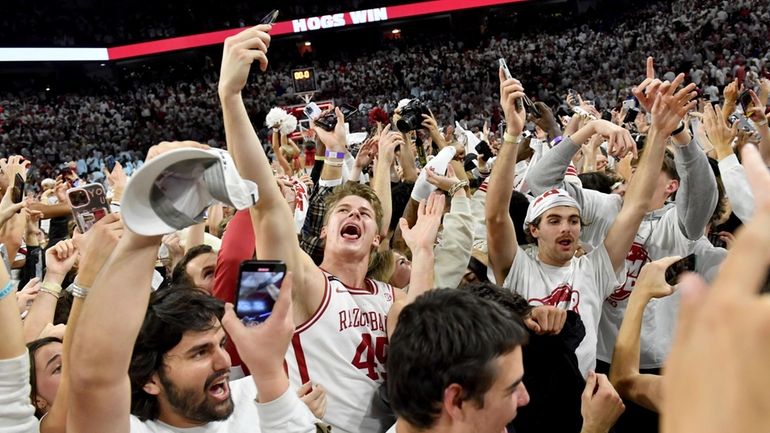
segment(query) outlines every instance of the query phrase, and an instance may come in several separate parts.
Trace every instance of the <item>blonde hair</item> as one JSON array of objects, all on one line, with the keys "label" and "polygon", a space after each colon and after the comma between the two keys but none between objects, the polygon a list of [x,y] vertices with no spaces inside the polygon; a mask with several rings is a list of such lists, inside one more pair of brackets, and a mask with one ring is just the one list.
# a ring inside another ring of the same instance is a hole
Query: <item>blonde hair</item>
[{"label": "blonde hair", "polygon": [[328,222],[329,217],[339,201],[348,196],[353,195],[359,196],[370,203],[375,213],[375,220],[378,230],[383,226],[383,210],[381,202],[375,192],[371,187],[355,182],[345,182],[334,189],[325,199],[326,205],[326,210],[323,221],[325,226]]}]

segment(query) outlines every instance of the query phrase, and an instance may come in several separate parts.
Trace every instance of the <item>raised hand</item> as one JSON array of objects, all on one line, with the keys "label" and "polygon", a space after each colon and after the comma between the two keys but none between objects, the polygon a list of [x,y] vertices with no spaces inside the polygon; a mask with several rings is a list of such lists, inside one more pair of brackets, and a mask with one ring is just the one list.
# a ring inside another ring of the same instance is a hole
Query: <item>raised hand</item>
[{"label": "raised hand", "polygon": [[734,104],[737,102],[738,94],[741,88],[739,85],[737,77],[733,82],[729,83],[723,90],[723,94],[726,104],[730,103]]},{"label": "raised hand", "polygon": [[385,161],[392,161],[395,156],[395,150],[397,147],[406,145],[402,134],[398,132],[390,130],[390,125],[386,125],[382,130],[378,141],[378,157],[380,162]]},{"label": "raised hand", "polygon": [[703,120],[702,124],[708,139],[721,158],[732,153],[732,142],[737,134],[737,125],[733,125],[732,128],[728,127],[722,111],[718,105],[715,109],[710,103],[704,107]]},{"label": "raised hand", "polygon": [[58,243],[46,251],[46,267],[47,265],[46,276],[49,274],[54,274],[62,278],[70,271],[78,257],[78,250],[72,239],[67,239],[58,242]]},{"label": "raised hand", "polygon": [[757,248],[770,242],[770,175],[757,149],[752,145],[746,145],[742,153],[742,162],[754,196],[756,209],[753,219],[739,231],[731,249],[711,287],[695,274],[685,275],[678,286],[681,293],[681,302],[676,334],[663,377],[663,405],[661,411],[661,432],[666,433],[692,432],[713,433],[728,431],[743,432],[765,432],[770,421],[770,402],[766,397],[770,382],[767,367],[770,363],[770,345],[766,344],[770,324],[770,302],[767,294],[759,294],[765,283],[770,262],[770,248]]},{"label": "raised hand", "polygon": [[660,259],[646,264],[641,270],[635,286],[631,296],[643,296],[648,300],[654,298],[660,298],[668,296],[674,292],[674,288],[665,281],[665,271],[670,265],[682,258],[678,256],[673,256]]},{"label": "raised hand", "polygon": [[448,192],[456,184],[460,182],[460,180],[456,175],[450,163],[447,167],[446,175],[443,176],[436,173],[432,168],[426,169],[426,178],[427,182],[435,186],[443,191]]},{"label": "raised hand", "polygon": [[636,87],[632,91],[633,95],[636,97],[640,104],[647,112],[651,112],[656,96],[658,93],[661,85],[663,84],[661,80],[655,78],[654,62],[652,57],[648,57],[646,61],[646,78]]},{"label": "raised hand", "polygon": [[518,136],[522,133],[526,119],[526,113],[523,106],[517,107],[516,101],[524,97],[524,90],[520,81],[512,78],[507,80],[502,68],[499,69],[500,91],[500,103],[504,111],[506,123],[506,133],[512,136]]},{"label": "raised hand", "polygon": [[122,236],[124,230],[121,215],[116,213],[111,213],[102,218],[93,225],[85,234],[74,236],[73,239],[77,249],[82,252],[82,256],[79,266],[79,275],[91,272],[94,278],[106,262],[112,252],[117,246],[118,242]]},{"label": "raised hand", "polygon": [[445,197],[443,194],[434,192],[428,197],[427,201],[421,201],[418,208],[417,221],[413,227],[409,228],[406,218],[401,218],[399,222],[403,238],[407,245],[413,253],[420,249],[433,248],[441,222],[444,210],[445,202]]},{"label": "raised hand", "polygon": [[636,155],[636,145],[629,131],[622,127],[605,120],[595,120],[592,124],[596,133],[606,138],[608,142],[608,153],[613,156],[621,158],[630,152]]},{"label": "raised hand", "polygon": [[284,357],[295,328],[292,313],[292,272],[287,272],[271,315],[266,321],[256,326],[246,327],[236,315],[232,304],[226,304],[225,313],[222,319],[222,325],[236,346],[239,355],[251,372],[257,386],[260,402],[271,401],[283,394],[288,386],[288,379],[283,369]]},{"label": "raised hand", "polygon": [[328,151],[344,153],[347,148],[347,139],[345,131],[345,122],[344,115],[338,107],[334,110],[337,120],[337,122],[333,131],[327,131],[322,128],[315,125],[312,128],[315,132],[317,136],[323,143]]},{"label": "raised hand", "polygon": [[258,25],[225,39],[218,90],[220,97],[239,94],[246,84],[252,63],[257,61],[262,71],[266,71],[268,64],[267,52],[270,44],[271,38],[268,33],[272,27],[271,25]]},{"label": "raised hand", "polygon": [[371,164],[377,151],[376,146],[377,142],[375,138],[367,138],[364,142],[359,148],[355,161],[354,165],[360,169],[363,169]]},{"label": "raised hand", "polygon": [[662,134],[668,136],[677,128],[687,112],[695,108],[698,101],[694,99],[697,95],[695,83],[690,84],[675,92],[684,80],[684,74],[679,74],[672,83],[666,82],[662,84],[652,107],[652,127]]},{"label": "raised hand", "polygon": [[12,198],[12,189],[10,186],[8,189],[7,187],[0,203],[0,228],[17,213],[23,208],[27,207],[27,203],[23,201],[19,203],[13,203]]},{"label": "raised hand", "polygon": [[116,161],[112,171],[107,173],[107,179],[113,193],[113,200],[118,201],[122,198],[122,194],[124,190],[127,183],[127,177],[120,162]]}]

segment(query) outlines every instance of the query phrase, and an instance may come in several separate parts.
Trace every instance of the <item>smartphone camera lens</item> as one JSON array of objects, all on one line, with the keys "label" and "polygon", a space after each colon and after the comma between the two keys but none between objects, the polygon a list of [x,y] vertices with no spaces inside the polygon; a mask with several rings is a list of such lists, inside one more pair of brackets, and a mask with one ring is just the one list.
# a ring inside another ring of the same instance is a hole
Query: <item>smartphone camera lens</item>
[{"label": "smartphone camera lens", "polygon": [[85,190],[76,190],[69,195],[72,205],[76,207],[82,206],[88,203],[88,196]]}]

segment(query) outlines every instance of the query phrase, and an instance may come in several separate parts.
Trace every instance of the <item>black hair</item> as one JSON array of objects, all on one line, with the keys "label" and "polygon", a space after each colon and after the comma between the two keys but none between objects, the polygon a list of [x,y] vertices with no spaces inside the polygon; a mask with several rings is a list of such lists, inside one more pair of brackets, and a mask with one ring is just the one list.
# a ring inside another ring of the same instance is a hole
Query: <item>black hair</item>
[{"label": "black hair", "polygon": [[57,337],[47,337],[39,339],[27,343],[27,348],[29,356],[29,375],[31,388],[30,391],[30,400],[35,409],[35,415],[39,420],[46,413],[37,404],[37,381],[36,370],[35,355],[38,350],[52,343],[62,343],[61,339]]},{"label": "black hair", "polygon": [[509,311],[514,313],[520,318],[527,317],[533,308],[525,298],[508,290],[504,289],[489,281],[475,282],[464,286],[460,288],[484,299],[492,301]]},{"label": "black hair", "polygon": [[392,408],[397,415],[418,429],[427,429],[434,425],[440,413],[445,389],[452,384],[459,384],[463,390],[463,401],[470,401],[478,407],[483,407],[484,395],[491,387],[497,374],[495,360],[527,342],[528,334],[515,315],[492,302],[466,291],[455,289],[435,289],[420,296],[400,313],[398,324],[391,339],[387,361],[388,380],[387,386]]},{"label": "black hair", "polygon": [[223,302],[189,285],[178,284],[153,293],[140,331],[135,344],[129,368],[129,376],[131,384],[131,413],[143,421],[157,418],[159,414],[159,406],[156,397],[145,392],[143,388],[153,375],[163,368],[164,355],[178,344],[186,332],[203,332],[211,330],[222,317],[224,312]]},{"label": "black hair", "polygon": [[525,195],[518,191],[514,190],[512,193],[509,208],[509,214],[513,222],[518,244],[523,245],[533,242],[528,242],[527,232],[525,232],[523,227],[527,211],[529,205],[529,201]]},{"label": "black hair", "polygon": [[190,261],[203,254],[212,253],[213,249],[210,245],[200,244],[189,249],[173,269],[172,276],[172,284],[178,283],[183,284],[194,285],[193,279],[187,274],[186,268]]},{"label": "black hair", "polygon": [[612,187],[615,183],[615,180],[610,176],[601,172],[589,172],[587,173],[582,173],[578,175],[584,189],[589,189],[598,191],[607,194],[612,194]]}]

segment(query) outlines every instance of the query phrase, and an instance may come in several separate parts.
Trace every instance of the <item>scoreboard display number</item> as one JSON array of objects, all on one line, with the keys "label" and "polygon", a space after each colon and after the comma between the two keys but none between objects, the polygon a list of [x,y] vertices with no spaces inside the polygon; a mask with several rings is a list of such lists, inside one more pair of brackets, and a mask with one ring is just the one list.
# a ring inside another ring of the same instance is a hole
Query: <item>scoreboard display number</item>
[{"label": "scoreboard display number", "polygon": [[303,68],[301,69],[296,69],[292,71],[292,77],[294,85],[295,93],[311,93],[317,91],[314,68]]}]

